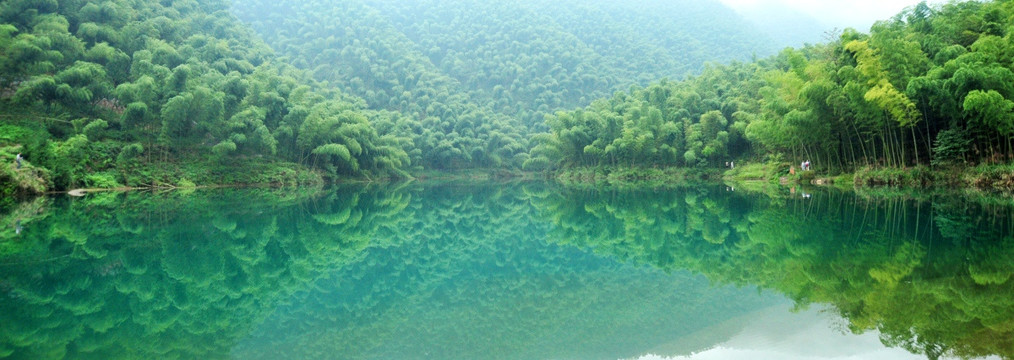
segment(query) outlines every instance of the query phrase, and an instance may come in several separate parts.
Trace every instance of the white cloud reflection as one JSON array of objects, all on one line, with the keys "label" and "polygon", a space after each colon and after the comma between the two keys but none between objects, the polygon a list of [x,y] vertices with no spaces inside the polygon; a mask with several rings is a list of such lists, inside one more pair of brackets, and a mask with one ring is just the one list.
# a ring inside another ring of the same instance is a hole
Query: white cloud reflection
[{"label": "white cloud reflection", "polygon": [[[637,360],[732,360],[736,359],[767,360],[887,360],[907,359],[920,360],[925,358],[902,349],[885,347],[880,341],[878,332],[872,331],[858,335],[845,332],[839,329],[843,320],[832,312],[818,309],[811,309],[794,313],[788,308],[777,306],[748,315],[736,321],[743,326],[738,333],[726,341],[710,349],[698,351],[690,355],[679,355],[673,356],[650,354],[637,358]],[[652,353],[662,353],[665,351],[656,351]]]}]

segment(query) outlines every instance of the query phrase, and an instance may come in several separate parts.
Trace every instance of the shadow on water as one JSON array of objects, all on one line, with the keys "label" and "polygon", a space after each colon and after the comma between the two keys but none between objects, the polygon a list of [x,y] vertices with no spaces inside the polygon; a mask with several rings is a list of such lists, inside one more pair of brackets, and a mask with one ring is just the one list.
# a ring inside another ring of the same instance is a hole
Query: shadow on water
[{"label": "shadow on water", "polygon": [[667,355],[688,354],[713,347],[735,335],[736,319],[784,303],[786,296],[799,310],[815,305],[842,316],[846,330],[857,333],[876,330],[884,344],[928,357],[1013,356],[1014,302],[1012,283],[1014,209],[1002,200],[933,194],[860,194],[830,190],[745,192],[722,186],[655,188],[566,188],[544,183],[412,184],[343,186],[325,190],[247,189],[200,190],[192,193],[103,193],[79,199],[41,198],[16,206],[0,216],[0,357],[16,359],[65,358],[490,358],[625,358],[664,348]]}]

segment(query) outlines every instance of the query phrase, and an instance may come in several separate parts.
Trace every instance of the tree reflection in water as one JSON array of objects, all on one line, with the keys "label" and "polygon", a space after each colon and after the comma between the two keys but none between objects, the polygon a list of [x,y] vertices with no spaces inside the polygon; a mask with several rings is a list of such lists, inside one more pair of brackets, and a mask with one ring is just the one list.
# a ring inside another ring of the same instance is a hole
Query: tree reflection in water
[{"label": "tree reflection in water", "polygon": [[751,284],[784,293],[801,307],[816,303],[829,304],[849,322],[849,329],[856,333],[877,329],[884,343],[935,359],[945,354],[964,358],[996,355],[1005,358],[1014,357],[1014,304],[1012,275],[1014,259],[1014,213],[1011,202],[988,196],[970,199],[958,196],[892,193],[858,195],[850,192],[816,191],[808,199],[788,194],[730,194],[722,188],[684,188],[668,191],[626,189],[550,192],[532,201],[555,226],[550,239],[636,263],[646,263],[666,269],[689,269],[722,283]]},{"label": "tree reflection in water", "polygon": [[[308,357],[340,349],[359,349],[363,355],[411,335],[465,333],[494,334],[497,341],[471,346],[476,353],[443,353],[453,357],[506,349],[516,355],[537,354],[585,339],[589,345],[588,354],[595,351],[625,355],[661,338],[646,338],[641,345],[620,337],[608,324],[666,327],[670,334],[698,330],[709,319],[732,317],[773,303],[771,296],[730,303],[745,289],[715,288],[683,271],[702,274],[714,283],[761,287],[786,295],[800,307],[826,303],[845,319],[851,332],[880,331],[883,343],[929,357],[1014,357],[1014,301],[1011,277],[1014,260],[1013,207],[999,198],[893,193],[870,194],[817,190],[807,199],[784,192],[727,192],[725,187],[686,187],[670,189],[602,188],[567,188],[541,183],[348,186],[327,190],[207,190],[190,194],[106,193],[82,199],[43,198],[6,210],[0,234],[0,358],[230,358],[270,333],[317,334],[320,338],[278,338],[261,344],[299,343]],[[684,311],[650,319],[632,309],[679,303]],[[554,339],[565,322],[596,330]],[[398,327],[411,316],[431,317],[430,327]],[[648,282],[664,283],[652,292],[629,295]],[[515,311],[544,315],[515,319],[509,316]],[[431,308],[433,298],[454,308]],[[643,265],[680,275],[665,277]],[[454,324],[442,324],[447,315],[458,318]],[[418,350],[406,342],[400,351]]]}]

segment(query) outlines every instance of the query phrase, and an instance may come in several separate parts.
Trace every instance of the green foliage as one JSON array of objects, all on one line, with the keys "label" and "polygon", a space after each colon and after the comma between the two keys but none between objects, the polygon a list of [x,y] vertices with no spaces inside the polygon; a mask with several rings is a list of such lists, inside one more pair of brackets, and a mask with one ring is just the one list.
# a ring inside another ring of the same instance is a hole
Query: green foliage
[{"label": "green foliage", "polygon": [[89,140],[94,141],[99,141],[103,137],[104,131],[108,128],[108,124],[105,120],[99,119],[90,122],[83,128],[82,132]]},{"label": "green foliage", "polygon": [[964,174],[962,183],[970,184],[978,188],[987,189],[1007,189],[1014,188],[1014,164],[981,164],[972,169]]},{"label": "green foliage", "polygon": [[196,187],[196,184],[189,180],[185,178],[178,180],[178,187],[185,188],[192,188]]},{"label": "green foliage", "polygon": [[213,154],[221,158],[225,158],[229,154],[237,150],[237,146],[231,139],[227,139],[215,145],[212,149]]},{"label": "green foliage", "polygon": [[[997,161],[1014,154],[1014,122],[1011,118],[1014,95],[1014,56],[1010,56],[1010,37],[1005,27],[967,19],[1010,18],[1013,10],[1001,2],[919,5],[873,27],[869,35],[847,30],[829,43],[785,50],[778,55],[749,64],[734,64],[706,69],[701,75],[678,82],[659,81],[645,89],[635,88],[584,109],[546,117],[550,136],[536,138],[529,166],[534,169],[597,165],[717,167],[729,160],[777,156],[795,163],[809,160],[820,171],[831,173],[867,168],[952,164],[961,161]],[[660,110],[662,121],[639,122],[643,115]]]},{"label": "green foliage", "polygon": [[[749,145],[745,143],[743,113],[751,97],[756,96],[757,89],[743,86],[738,79],[757,69],[757,65],[736,63],[725,67],[710,68],[700,77],[681,82],[664,81],[644,89],[634,88],[629,94],[619,93],[610,99],[597,101],[587,108],[570,112],[561,112],[547,118],[550,133],[533,139],[537,142],[532,151],[533,159],[555,159],[557,167],[616,165],[651,167],[665,167],[714,168],[730,160],[730,149],[738,151],[748,150]],[[719,91],[728,96],[724,101],[703,101],[701,94],[716,96]]]},{"label": "green foliage", "polygon": [[981,90],[973,90],[966,95],[963,105],[966,115],[983,125],[996,130],[1002,135],[1009,137],[1014,135],[1014,103],[995,90],[989,90],[985,92]]},{"label": "green foliage", "polygon": [[968,136],[966,131],[960,127],[941,131],[935,140],[935,142],[933,150],[935,154],[932,164],[936,166],[952,163],[964,162],[971,149],[972,141]]},{"label": "green foliage", "polygon": [[123,186],[116,181],[116,175],[112,173],[96,173],[87,175],[83,180],[84,186],[91,188],[117,188]]},{"label": "green foliage", "polygon": [[[301,148],[294,145],[303,121],[302,110],[320,102],[334,102],[365,119],[363,104],[311,79],[308,73],[274,60],[273,52],[227,12],[226,2],[178,3],[101,1],[62,4],[40,12],[28,1],[0,3],[0,43],[6,51],[0,52],[0,102],[5,104],[0,115],[4,125],[18,118],[45,125],[29,145],[24,138],[10,140],[24,145],[36,168],[52,170],[56,190],[109,182],[95,180],[95,174],[118,174],[116,180],[131,184],[142,178],[154,184],[177,177],[155,166],[193,158],[214,157],[217,162],[257,159],[271,165],[281,160],[301,164],[292,168],[313,167],[306,155],[315,147]],[[378,135],[369,121],[363,121],[363,128],[347,135],[364,149],[357,157],[360,167],[341,176],[405,176],[412,163],[404,149],[411,149],[410,129],[390,129]],[[258,176],[253,174],[237,181],[248,182]]]},{"label": "green foliage", "polygon": [[745,163],[745,164],[733,162],[733,168],[724,172],[723,176],[728,179],[743,181],[747,181],[766,180],[772,182],[776,182],[782,177],[790,175],[789,172],[790,164],[776,161],[771,161],[763,163]]},{"label": "green foliage", "polygon": [[312,151],[314,154],[323,155],[327,155],[334,156],[346,162],[351,162],[352,158],[351,154],[347,147],[343,145],[339,144],[327,144],[318,147]]},{"label": "green foliage", "polygon": [[871,186],[876,185],[903,186],[926,186],[930,184],[938,183],[937,173],[932,172],[922,165],[917,167],[905,169],[887,168],[865,168],[861,169],[854,174],[854,184]]},{"label": "green foliage", "polygon": [[28,161],[22,160],[23,165],[21,169],[17,169],[14,160],[16,154],[11,154],[5,149],[0,149],[0,159],[3,159],[3,165],[0,165],[0,193],[4,198],[0,204],[11,202],[21,197],[32,195],[40,195],[49,190],[52,185],[50,173],[44,169],[39,169],[33,166]]},{"label": "green foliage", "polygon": [[[587,105],[590,101],[654,79],[677,78],[702,70],[706,61],[746,60],[748,54],[772,52],[771,45],[755,36],[733,13],[717,4],[685,1],[667,4],[652,2],[646,6],[605,2],[523,2],[502,4],[470,0],[452,2],[346,1],[335,3],[304,1],[278,2],[246,0],[233,3],[233,11],[297,66],[311,72],[315,78],[363,99],[372,108],[384,111],[381,122],[372,117],[382,136],[390,134],[412,144],[412,149],[402,145],[413,165],[450,170],[465,168],[553,168],[544,156],[527,153],[531,146],[529,135],[544,129],[544,117],[557,111]],[[644,132],[628,133],[621,150],[631,158],[648,140]],[[657,156],[682,156],[682,149],[665,149]],[[670,127],[664,133],[683,130]]]},{"label": "green foliage", "polygon": [[133,160],[140,155],[144,153],[144,146],[139,143],[134,143],[123,147],[121,151],[117,156],[117,162],[124,164],[129,162]]}]

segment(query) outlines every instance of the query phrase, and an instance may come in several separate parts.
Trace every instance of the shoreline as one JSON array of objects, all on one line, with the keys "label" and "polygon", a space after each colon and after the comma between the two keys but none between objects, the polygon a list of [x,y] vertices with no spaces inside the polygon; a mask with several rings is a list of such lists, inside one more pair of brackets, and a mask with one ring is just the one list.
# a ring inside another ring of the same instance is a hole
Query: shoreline
[{"label": "shoreline", "polygon": [[[735,169],[693,169],[670,167],[582,167],[543,172],[531,172],[502,169],[471,169],[448,171],[422,171],[415,173],[409,179],[373,179],[349,178],[318,182],[241,182],[231,183],[142,186],[92,187],[76,188],[57,191],[45,191],[35,195],[54,195],[63,194],[79,197],[95,192],[154,190],[176,190],[249,187],[320,186],[329,184],[386,182],[395,181],[417,181],[422,182],[456,180],[482,181],[507,180],[530,180],[543,179],[565,184],[593,184],[600,183],[653,186],[668,184],[684,184],[692,182],[724,181],[766,183],[782,186],[801,185],[828,186],[846,189],[895,188],[909,188],[920,189],[943,188],[958,190],[1003,191],[1014,191],[1014,164],[991,164],[972,166],[955,166],[932,169],[925,166],[905,168],[864,168],[852,173],[832,175],[815,171],[798,172],[789,174],[789,164],[743,163]],[[314,171],[307,171],[305,175],[313,175]],[[20,194],[27,197],[34,194]]]},{"label": "shoreline", "polygon": [[945,188],[957,190],[1014,191],[1014,164],[983,164],[972,166],[959,166],[955,165],[931,168],[923,165],[902,168],[880,167],[872,167],[862,168],[850,173],[831,174],[814,171],[801,171],[790,173],[790,165],[781,163],[776,164],[766,163],[746,163],[740,168],[727,170],[723,174],[723,179],[735,181],[761,181],[784,185],[799,184],[845,188],[865,189],[886,187],[891,188],[907,188],[922,189]]}]

